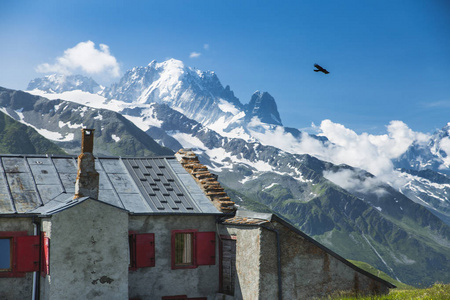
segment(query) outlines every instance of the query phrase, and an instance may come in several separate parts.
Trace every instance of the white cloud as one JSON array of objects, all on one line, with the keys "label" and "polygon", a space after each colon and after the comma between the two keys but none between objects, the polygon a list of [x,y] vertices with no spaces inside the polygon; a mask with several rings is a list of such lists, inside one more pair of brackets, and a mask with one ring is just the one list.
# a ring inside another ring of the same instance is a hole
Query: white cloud
[{"label": "white cloud", "polygon": [[209,50],[209,44],[204,44],[203,48],[205,49],[203,50]]},{"label": "white cloud", "polygon": [[120,67],[115,57],[111,55],[108,45],[100,44],[98,49],[95,48],[95,43],[91,41],[87,41],[85,42],[81,42],[74,47],[65,50],[63,55],[56,58],[56,62],[53,64],[45,63],[37,66],[36,71],[40,73],[59,73],[69,75],[79,71],[92,75],[101,75],[105,77],[120,77]]},{"label": "white cloud", "polygon": [[358,171],[347,169],[343,169],[337,172],[324,171],[324,177],[336,184],[347,190],[356,192],[361,193],[367,193],[365,192],[373,193],[380,197],[388,192],[383,188],[382,183],[377,177],[365,177],[364,174],[358,174]]},{"label": "white cloud", "polygon": [[391,121],[387,128],[388,133],[383,135],[371,135],[366,133],[358,134],[340,124],[334,123],[329,120],[323,120],[320,126],[321,135],[326,136],[334,145],[329,145],[327,153],[332,161],[336,163],[343,163],[366,170],[377,176],[381,176],[392,173],[393,167],[391,160],[397,158],[404,153],[413,142],[420,143],[426,142],[428,136],[422,133],[418,133],[411,130],[407,125],[400,121]]},{"label": "white cloud", "polygon": [[189,57],[192,58],[197,58],[201,56],[201,53],[197,52],[191,52]]},{"label": "white cloud", "polygon": [[450,139],[449,137],[446,137],[442,138],[439,144],[439,147],[441,151],[445,152],[446,156],[442,156],[443,164],[441,167],[444,168],[448,168],[448,167],[450,164]]},{"label": "white cloud", "polygon": [[[363,169],[375,175],[381,180],[397,187],[403,183],[397,181],[392,160],[401,156],[413,143],[424,144],[430,136],[424,134],[412,131],[407,125],[400,121],[391,121],[386,128],[388,133],[381,135],[373,135],[366,133],[359,134],[352,130],[340,124],[327,120],[322,121],[320,126],[311,125],[322,136],[326,137],[330,141],[324,143],[302,131],[301,139],[295,138],[292,134],[287,132],[281,127],[259,129],[263,125],[257,120],[252,120],[249,125],[250,132],[263,144],[275,146],[287,152],[299,154],[309,154],[323,160],[331,162],[335,164],[346,164],[358,168]],[[447,149],[447,144],[443,144],[444,148],[450,152],[450,142]],[[338,182],[338,177],[334,176],[333,180]],[[343,178],[348,178],[348,176],[343,176]],[[370,183],[370,180],[365,187]]]}]

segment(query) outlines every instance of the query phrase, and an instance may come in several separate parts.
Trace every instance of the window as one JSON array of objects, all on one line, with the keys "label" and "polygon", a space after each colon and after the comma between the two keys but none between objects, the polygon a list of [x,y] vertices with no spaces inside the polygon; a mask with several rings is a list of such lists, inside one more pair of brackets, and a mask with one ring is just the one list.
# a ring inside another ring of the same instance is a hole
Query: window
[{"label": "window", "polygon": [[11,257],[12,259],[11,251],[12,242],[11,244],[11,238],[0,238],[0,272],[6,272],[11,271],[12,266]]},{"label": "window", "polygon": [[40,236],[27,236],[27,232],[23,231],[24,232],[0,232],[0,277],[24,277],[26,272],[32,272],[39,271],[40,255]]},{"label": "window", "polygon": [[190,230],[176,230],[172,231],[172,269],[191,268],[196,268],[200,265],[215,265],[215,232],[199,232],[194,229]]},{"label": "window", "polygon": [[179,267],[186,266],[190,266],[194,264],[194,251],[193,247],[194,239],[194,235],[193,231],[188,233],[175,233],[174,240],[175,238],[175,260],[174,264]]},{"label": "window", "polygon": [[155,239],[153,233],[146,233],[138,234],[130,231],[129,236],[130,262],[130,270],[135,270],[139,268],[148,267],[155,267]]}]

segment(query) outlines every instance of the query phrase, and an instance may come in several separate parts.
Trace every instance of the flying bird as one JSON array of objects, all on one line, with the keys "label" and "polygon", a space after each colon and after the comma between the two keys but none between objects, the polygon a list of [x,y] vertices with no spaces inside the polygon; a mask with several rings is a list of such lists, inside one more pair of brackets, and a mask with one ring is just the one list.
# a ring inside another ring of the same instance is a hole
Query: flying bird
[{"label": "flying bird", "polygon": [[314,63],[314,67],[318,68],[313,70],[316,72],[323,72],[324,74],[328,74],[329,72],[325,69],[320,66],[321,65],[315,64]]}]

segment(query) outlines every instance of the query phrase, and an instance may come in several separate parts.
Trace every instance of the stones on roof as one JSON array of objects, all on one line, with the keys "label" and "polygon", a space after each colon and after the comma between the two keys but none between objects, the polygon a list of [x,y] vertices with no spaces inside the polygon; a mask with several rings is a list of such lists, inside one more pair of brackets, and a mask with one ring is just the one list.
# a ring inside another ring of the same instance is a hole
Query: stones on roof
[{"label": "stones on roof", "polygon": [[218,176],[209,172],[208,168],[201,163],[196,155],[193,151],[185,149],[181,149],[174,155],[187,172],[190,173],[205,193],[205,194],[212,202],[216,208],[225,213],[234,213],[236,209],[235,203],[230,198],[217,180]]},{"label": "stones on roof", "polygon": [[236,217],[226,219],[222,222],[223,224],[236,225],[260,225],[266,223],[270,223],[270,221],[269,220],[254,218],[244,217],[234,216]]}]

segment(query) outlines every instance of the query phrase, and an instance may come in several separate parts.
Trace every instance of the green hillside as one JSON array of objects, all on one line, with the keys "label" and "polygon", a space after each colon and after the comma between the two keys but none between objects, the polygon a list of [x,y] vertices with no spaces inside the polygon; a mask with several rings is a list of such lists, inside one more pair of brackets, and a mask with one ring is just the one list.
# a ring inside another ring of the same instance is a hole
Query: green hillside
[{"label": "green hillside", "polygon": [[446,300],[450,299],[450,284],[444,284],[436,283],[432,287],[423,289],[391,289],[388,295],[372,296],[368,296],[352,295],[351,293],[343,292],[339,292],[335,294],[331,295],[323,299],[332,300],[352,300],[356,299],[361,300],[405,300],[403,299],[412,300]]},{"label": "green hillside", "polygon": [[385,273],[364,262],[352,260],[347,260],[349,261],[353,264],[362,269],[393,284],[399,289],[413,289],[415,288],[411,286],[398,281],[389,276]]},{"label": "green hillside", "polygon": [[66,152],[56,145],[42,136],[34,129],[16,121],[2,112],[0,112],[0,153],[5,154],[66,154]]}]

